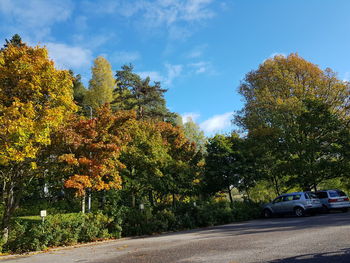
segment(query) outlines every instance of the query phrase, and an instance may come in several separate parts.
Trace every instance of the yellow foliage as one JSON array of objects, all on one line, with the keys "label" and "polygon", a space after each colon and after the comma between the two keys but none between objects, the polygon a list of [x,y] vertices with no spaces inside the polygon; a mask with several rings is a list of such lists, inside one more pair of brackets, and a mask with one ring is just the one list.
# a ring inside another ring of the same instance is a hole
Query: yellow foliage
[{"label": "yellow foliage", "polygon": [[21,162],[28,158],[35,158],[41,147],[50,144],[50,132],[61,125],[68,113],[76,110],[76,106],[73,101],[72,94],[72,80],[68,71],[56,70],[53,63],[48,57],[48,53],[46,48],[36,47],[29,47],[25,45],[20,47],[10,45],[0,52],[0,163],[5,164],[12,162]]}]

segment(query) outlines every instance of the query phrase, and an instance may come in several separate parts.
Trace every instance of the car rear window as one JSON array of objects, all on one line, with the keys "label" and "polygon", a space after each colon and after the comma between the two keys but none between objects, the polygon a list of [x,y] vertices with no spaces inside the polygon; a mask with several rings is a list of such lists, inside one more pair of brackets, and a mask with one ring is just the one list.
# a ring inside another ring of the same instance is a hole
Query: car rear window
[{"label": "car rear window", "polygon": [[346,196],[346,194],[342,191],[339,190],[335,191],[329,191],[329,196],[331,197],[335,197]]}]

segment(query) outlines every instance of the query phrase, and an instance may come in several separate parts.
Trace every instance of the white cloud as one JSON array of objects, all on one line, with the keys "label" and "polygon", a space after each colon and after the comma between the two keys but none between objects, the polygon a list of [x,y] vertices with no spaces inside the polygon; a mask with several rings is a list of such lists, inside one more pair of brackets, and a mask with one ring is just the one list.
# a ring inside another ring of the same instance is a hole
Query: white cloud
[{"label": "white cloud", "polygon": [[69,46],[65,44],[59,43],[54,43],[50,42],[45,44],[48,48],[50,57],[53,59],[58,66],[65,69],[69,69],[73,68],[74,69],[86,67],[90,67],[92,59],[92,52],[88,49],[83,48],[76,46]]},{"label": "white cloud", "polygon": [[190,113],[185,113],[181,115],[183,123],[189,122],[191,119],[193,122],[197,122],[196,121],[200,116],[200,114],[192,112],[188,112]]},{"label": "white cloud", "polygon": [[158,81],[165,85],[165,86],[169,86],[172,85],[173,80],[181,75],[181,74],[183,67],[182,65],[165,64],[166,72],[167,73],[163,74],[157,71],[151,71],[137,72],[141,77],[142,78],[150,77],[151,81]]},{"label": "white cloud", "polygon": [[139,0],[131,3],[128,1],[125,2],[121,1],[119,8],[121,14],[128,17],[141,14],[145,21],[147,21],[148,25],[153,27],[156,26],[160,26],[164,25],[169,26],[174,24],[178,22],[188,22],[199,21],[203,20],[208,19],[214,16],[214,12],[208,7],[214,0],[163,0],[147,1]]},{"label": "white cloud", "polygon": [[118,63],[123,63],[123,64],[132,62],[137,60],[141,57],[139,53],[140,52],[134,51],[120,51],[118,52],[114,52],[111,56],[111,61]]},{"label": "white cloud", "polygon": [[118,13],[125,17],[140,16],[140,15],[153,26],[166,25],[170,25],[179,21],[198,21],[210,18],[215,15],[213,11],[207,7],[215,0],[136,0],[132,1],[128,0],[103,0],[98,2],[90,0],[91,1],[84,1],[82,7],[84,11],[105,14],[113,14]]},{"label": "white cloud", "polygon": [[128,10],[126,1],[114,0],[102,0],[98,1],[94,0],[89,0],[91,1],[82,1],[81,6],[82,11],[87,13],[108,14],[115,14],[116,12],[120,13],[126,11],[124,10]]},{"label": "white cloud", "polygon": [[171,39],[184,39],[190,36],[193,31],[193,25],[194,23],[198,24],[213,17],[215,14],[209,6],[213,0],[158,0],[150,2],[143,2],[143,6],[136,7],[142,12],[143,22],[145,25],[151,28],[160,27],[165,27]]},{"label": "white cloud", "polygon": [[182,65],[179,65],[165,64],[167,71],[167,76],[165,82],[166,85],[171,85],[173,81],[175,78],[180,76],[182,71],[183,67]]},{"label": "white cloud", "polygon": [[150,77],[151,81],[156,81],[163,82],[165,81],[165,77],[160,74],[159,72],[155,71],[144,71],[142,72],[137,72],[138,75],[142,78]]},{"label": "white cloud", "polygon": [[147,0],[136,0],[132,1],[128,0],[104,0],[99,2],[89,1],[85,1],[83,4],[83,9],[87,12],[115,15],[119,15],[129,19],[139,28],[141,27],[143,31],[148,28],[154,34],[154,29],[163,27],[167,32],[171,39],[180,39],[185,38],[192,34],[193,30],[189,27],[195,23],[198,24],[215,16],[215,12],[209,7],[214,0]]},{"label": "white cloud", "polygon": [[213,74],[214,72],[214,71],[210,62],[204,61],[199,61],[201,62],[191,63],[189,64],[189,68],[190,66],[194,71],[195,74],[204,74],[202,73]]},{"label": "white cloud", "polygon": [[114,42],[118,41],[115,39],[115,35],[112,31],[112,33],[100,34],[95,34],[92,36],[85,34],[80,33],[78,34],[73,35],[72,38],[74,42],[75,45],[91,49],[93,50],[103,45],[112,39],[113,39]]},{"label": "white cloud", "polygon": [[208,135],[212,135],[218,132],[221,132],[227,130],[231,125],[231,120],[233,117],[233,112],[228,112],[220,115],[216,115],[203,122],[200,124],[200,128]]},{"label": "white cloud", "polygon": [[11,25],[11,29],[20,32],[31,32],[38,38],[42,38],[50,33],[51,27],[54,23],[65,21],[70,17],[73,9],[73,4],[71,0],[49,0],[51,1],[43,0],[0,0],[0,12],[3,18],[8,21],[8,25]]}]

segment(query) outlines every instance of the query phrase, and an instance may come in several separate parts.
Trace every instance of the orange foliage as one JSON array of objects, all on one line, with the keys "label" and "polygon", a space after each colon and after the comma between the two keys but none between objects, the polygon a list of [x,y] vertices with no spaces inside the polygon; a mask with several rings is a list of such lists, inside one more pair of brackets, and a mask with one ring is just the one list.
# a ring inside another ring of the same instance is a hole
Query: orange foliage
[{"label": "orange foliage", "polygon": [[129,140],[130,136],[125,136],[127,130],[126,123],[136,117],[132,112],[122,112],[113,114],[107,104],[98,111],[97,116],[91,120],[73,117],[67,126],[62,128],[57,143],[61,145],[63,152],[69,150],[71,154],[64,154],[59,158],[67,165],[69,177],[65,183],[65,187],[76,189],[76,194],[80,196],[85,194],[86,187],[96,191],[114,189],[120,189],[122,181],[119,172],[125,167],[119,160],[121,152]]}]

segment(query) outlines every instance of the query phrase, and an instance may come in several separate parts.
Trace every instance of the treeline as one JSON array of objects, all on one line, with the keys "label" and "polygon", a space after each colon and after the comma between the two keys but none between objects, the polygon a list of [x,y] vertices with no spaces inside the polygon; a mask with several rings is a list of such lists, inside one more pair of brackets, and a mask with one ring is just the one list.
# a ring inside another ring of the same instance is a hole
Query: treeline
[{"label": "treeline", "polygon": [[[323,70],[295,54],[268,59],[256,70],[249,72],[241,83],[239,91],[245,100],[244,108],[233,117],[238,130],[226,135],[218,135],[208,139],[193,121],[182,122],[181,116],[167,108],[161,83],[142,78],[134,72],[132,65],[125,65],[114,73],[107,59],[100,57],[95,59],[88,88],[84,87],[80,76],[70,71],[56,69],[45,48],[28,46],[16,35],[0,50],[0,157],[3,245],[5,250],[20,251],[41,249],[47,246],[73,243],[123,235],[135,235],[218,224],[257,217],[259,213],[259,203],[285,191],[316,189],[320,187],[338,187],[349,189],[350,183],[347,173],[349,162],[349,83],[338,79],[335,73],[329,69]],[[36,215],[45,208],[49,215],[47,223],[41,225],[36,220],[28,222],[25,216]],[[95,215],[89,216],[80,214],[72,215],[60,223],[58,214],[85,212],[86,208]],[[64,236],[53,229],[63,229],[69,227]]]},{"label": "treeline", "polygon": [[95,58],[88,90],[83,86],[80,76],[68,71],[55,69],[54,64],[48,57],[47,49],[40,47],[28,47],[17,34],[6,43],[0,54],[0,139],[1,149],[0,155],[3,210],[2,225],[4,242],[6,243],[11,219],[14,215],[29,214],[25,210],[38,213],[40,209],[47,208],[51,213],[56,206],[57,212],[75,212],[80,211],[76,206],[81,200],[81,212],[85,212],[87,196],[93,195],[93,210],[104,210],[109,202],[114,202],[115,206],[137,208],[142,204],[151,207],[173,203],[198,194],[206,137],[193,120],[183,124],[180,115],[169,111],[164,98],[165,89],[157,82],[152,83],[149,77],[143,79],[133,71],[133,67],[129,65],[124,66],[114,74],[108,61],[102,57]]}]

